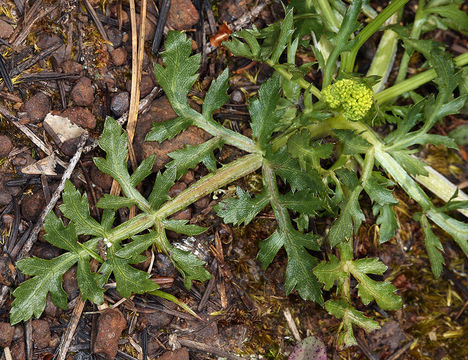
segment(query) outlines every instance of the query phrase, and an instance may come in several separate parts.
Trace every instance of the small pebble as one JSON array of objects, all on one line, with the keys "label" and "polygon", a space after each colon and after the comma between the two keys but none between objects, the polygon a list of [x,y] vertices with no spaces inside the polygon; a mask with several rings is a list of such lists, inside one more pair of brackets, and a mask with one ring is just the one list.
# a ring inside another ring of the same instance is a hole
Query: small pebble
[{"label": "small pebble", "polygon": [[14,327],[12,326],[8,323],[4,322],[0,322],[0,347],[2,348],[9,347],[13,339],[14,333]]},{"label": "small pebble", "polygon": [[111,103],[111,110],[114,114],[115,116],[120,117],[129,109],[130,96],[128,92],[120,92],[112,98]]},{"label": "small pebble", "polygon": [[117,309],[108,308],[102,312],[98,319],[97,332],[96,338],[94,344],[93,352],[110,360],[115,358],[118,350],[118,342],[123,330],[127,327],[127,323],[122,313]]},{"label": "small pebble", "polygon": [[8,136],[4,135],[0,135],[0,157],[4,157],[7,156],[12,149],[13,147],[13,145],[11,141]]},{"label": "small pebble", "polygon": [[127,56],[128,54],[125,48],[121,47],[120,47],[111,51],[110,54],[112,61],[115,66],[119,66],[124,65],[127,61]]},{"label": "small pebble", "polygon": [[21,212],[24,218],[30,221],[37,221],[37,219],[46,204],[44,196],[42,190],[39,190],[31,196],[26,198],[22,200],[21,205]]},{"label": "small pebble", "polygon": [[51,103],[49,97],[42,92],[38,92],[26,101],[24,108],[28,115],[30,122],[37,123],[43,120],[47,114],[51,109]]},{"label": "small pebble", "polygon": [[94,90],[92,86],[91,80],[87,77],[81,77],[75,85],[72,90],[71,94],[72,98],[76,105],[83,106],[92,106],[94,99]]},{"label": "small pebble", "polygon": [[66,117],[72,122],[79,126],[91,129],[94,129],[96,125],[96,119],[94,115],[86,108],[80,107],[72,107],[68,108],[61,113],[61,116]]},{"label": "small pebble", "polygon": [[49,343],[51,339],[50,327],[48,321],[39,319],[40,320],[32,320],[32,336],[34,347],[38,349],[43,349],[49,346]]}]

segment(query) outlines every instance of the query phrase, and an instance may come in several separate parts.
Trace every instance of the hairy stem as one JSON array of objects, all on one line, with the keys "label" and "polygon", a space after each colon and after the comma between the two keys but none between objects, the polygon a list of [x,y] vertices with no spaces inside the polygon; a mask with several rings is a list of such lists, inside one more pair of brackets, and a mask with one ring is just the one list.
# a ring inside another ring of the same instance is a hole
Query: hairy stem
[{"label": "hairy stem", "polygon": [[182,209],[201,198],[233,181],[245,176],[259,169],[262,165],[263,158],[258,154],[249,154],[229,164],[224,166],[216,172],[208,175],[199,180],[199,181],[182,192],[175,198],[165,204],[157,211],[153,214],[159,218],[165,218]]},{"label": "hairy stem", "polygon": [[[398,96],[404,93],[415,89],[433,80],[437,77],[437,72],[433,69],[429,69],[412,77],[390,87],[374,95],[375,102],[379,104],[389,101]],[[468,64],[468,52],[465,53],[454,58],[454,62],[456,66],[460,67],[464,66]]]}]

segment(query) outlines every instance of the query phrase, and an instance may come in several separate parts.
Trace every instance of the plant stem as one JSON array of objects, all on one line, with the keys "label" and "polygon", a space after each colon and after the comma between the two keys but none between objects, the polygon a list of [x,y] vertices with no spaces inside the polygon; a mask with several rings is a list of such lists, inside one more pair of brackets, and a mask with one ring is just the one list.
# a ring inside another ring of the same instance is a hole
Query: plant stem
[{"label": "plant stem", "polygon": [[306,90],[307,90],[319,99],[321,99],[321,91],[316,87],[315,86],[304,79],[303,78],[297,79],[292,80],[293,76],[291,73],[280,64],[275,64],[270,60],[266,60],[266,64],[270,66],[276,71],[284,78],[289,81],[293,81],[299,85],[301,87]]},{"label": "plant stem", "polygon": [[330,29],[332,31],[336,33],[338,32],[340,25],[340,24],[337,18],[333,12],[333,10],[327,0],[315,0],[316,4],[316,8],[320,9],[321,14],[322,14],[326,21],[326,23]]},{"label": "plant stem", "polygon": [[[415,16],[414,22],[411,30],[410,37],[412,39],[417,39],[421,36],[422,27],[425,21],[424,16],[424,6],[425,0],[419,0],[417,10]],[[410,58],[409,53],[405,51],[402,58],[400,62],[400,66],[398,74],[394,84],[401,82],[406,78],[408,66]]]},{"label": "plant stem", "polygon": [[354,67],[356,57],[359,50],[364,43],[384,24],[386,20],[407,3],[410,0],[395,0],[388,6],[376,17],[358,34],[356,38],[356,42],[353,47],[351,51],[345,56],[343,56],[343,60],[341,70],[347,72],[352,72]]},{"label": "plant stem", "polygon": [[249,138],[241,134],[226,128],[219,124],[213,121],[209,121],[203,117],[203,115],[192,109],[188,110],[184,109],[183,116],[193,121],[196,126],[201,128],[210,134],[215,137],[221,137],[225,143],[236,147],[240,149],[249,153],[256,153],[260,152],[255,143]]},{"label": "plant stem", "polygon": [[[426,83],[427,83],[433,80],[437,77],[437,72],[433,69],[429,69],[412,77],[390,87],[374,95],[375,102],[379,104],[389,101],[398,96],[404,93],[415,89]],[[465,53],[454,58],[454,62],[456,66],[460,67],[464,66],[468,64],[468,52]]]},{"label": "plant stem", "polygon": [[163,205],[154,215],[159,218],[165,218],[182,209],[201,198],[233,181],[245,176],[259,169],[262,165],[263,159],[261,155],[257,154],[249,154],[229,164],[224,166],[215,172],[204,177],[178,195],[177,197]]},{"label": "plant stem", "polygon": [[110,243],[115,243],[128,238],[150,228],[161,219],[163,219],[186,207],[192,203],[231,182],[247,175],[259,169],[262,165],[263,159],[261,155],[257,154],[249,154],[229,164],[224,166],[215,172],[204,177],[188,188],[173,199],[164,204],[160,209],[152,213],[143,213],[112,229],[107,239]]}]

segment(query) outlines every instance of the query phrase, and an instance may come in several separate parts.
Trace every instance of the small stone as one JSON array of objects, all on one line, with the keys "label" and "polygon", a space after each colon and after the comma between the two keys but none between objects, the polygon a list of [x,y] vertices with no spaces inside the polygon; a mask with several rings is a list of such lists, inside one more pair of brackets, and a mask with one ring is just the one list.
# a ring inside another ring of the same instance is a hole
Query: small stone
[{"label": "small stone", "polygon": [[47,49],[57,44],[62,42],[61,38],[57,35],[54,34],[50,35],[49,33],[43,32],[44,33],[40,34],[36,42],[36,44],[40,50],[41,50]]},{"label": "small stone", "polygon": [[176,197],[179,194],[188,187],[187,186],[184,182],[176,182],[169,190],[168,195],[172,198]]},{"label": "small stone", "polygon": [[50,244],[45,242],[41,243],[38,242],[34,244],[34,245],[31,252],[33,256],[35,256],[43,259],[50,260],[60,255],[60,251],[57,247],[50,246]]},{"label": "small stone", "polygon": [[120,92],[113,97],[111,101],[111,111],[118,117],[122,116],[129,108],[130,96],[131,95],[127,92]]},{"label": "small stone", "polygon": [[8,214],[2,214],[2,222],[5,227],[8,227],[12,225],[14,221],[14,215],[6,213]]},{"label": "small stone", "polygon": [[[154,86],[153,79],[148,75],[142,75],[141,81],[140,84],[140,98],[142,98],[146,96],[150,93]],[[131,92],[131,80],[126,81],[126,88],[128,92]]]},{"label": "small stone", "polygon": [[102,172],[93,164],[90,171],[90,174],[92,182],[103,190],[103,191],[108,192],[112,186],[113,178],[109,175]]},{"label": "small stone", "polygon": [[24,104],[24,108],[27,113],[29,118],[32,123],[37,123],[43,120],[47,114],[51,109],[51,103],[49,97],[42,92],[38,92],[33,96]]},{"label": "small stone", "polygon": [[15,360],[22,360],[26,359],[25,344],[23,340],[19,340],[14,343],[10,350],[11,350],[12,359]]},{"label": "small stone", "polygon": [[176,30],[187,30],[191,28],[197,24],[199,20],[199,14],[197,10],[193,4],[191,0],[173,0],[170,8],[167,21],[168,25],[172,27]]},{"label": "small stone", "polygon": [[63,143],[60,147],[60,148],[65,155],[72,157],[76,152],[80,138],[76,138],[72,139],[69,139],[63,142]]},{"label": "small stone", "polygon": [[175,213],[171,218],[171,219],[176,220],[190,220],[192,217],[192,211],[190,207]]},{"label": "small stone", "polygon": [[7,156],[12,149],[13,147],[13,145],[11,141],[8,136],[4,135],[0,135],[0,157],[4,157]]},{"label": "small stone", "polygon": [[152,358],[156,355],[157,352],[160,348],[161,347],[160,342],[157,338],[153,337],[151,337],[148,341],[147,345],[147,349],[148,355],[149,356]]},{"label": "small stone", "polygon": [[119,66],[124,65],[127,61],[127,55],[128,55],[126,50],[124,47],[120,47],[111,51],[110,54],[112,61],[115,66]]},{"label": "small stone", "polygon": [[58,315],[59,311],[59,308],[53,303],[51,299],[50,294],[47,295],[45,310],[44,308],[44,314],[52,318],[54,318]]},{"label": "small stone", "polygon": [[35,348],[39,349],[43,349],[49,346],[49,343],[51,339],[50,327],[48,321],[39,319],[40,320],[32,320],[32,337]]},{"label": "small stone", "polygon": [[147,313],[141,316],[141,322],[145,325],[151,326],[155,328],[155,330],[157,330],[166,326],[170,324],[173,318],[173,316],[164,312],[156,311],[158,312],[151,313]]},{"label": "small stone", "polygon": [[234,0],[232,1],[228,1],[220,2],[219,7],[219,21],[222,22],[230,23],[239,18],[243,15],[249,11],[250,0]]},{"label": "small stone", "polygon": [[94,345],[93,352],[106,358],[107,359],[114,359],[118,350],[118,342],[122,332],[127,327],[127,323],[122,313],[117,309],[108,308],[98,317],[97,333]]},{"label": "small stone", "polygon": [[21,212],[24,218],[30,221],[37,221],[37,219],[46,204],[44,196],[42,191],[38,191],[31,196],[22,200],[21,205]]},{"label": "small stone", "polygon": [[244,103],[244,94],[239,90],[235,90],[231,93],[230,97],[232,102],[236,104],[240,104]]},{"label": "small stone", "polygon": [[[145,41],[149,41],[153,39],[154,37],[156,26],[149,18],[148,15],[145,24]],[[136,17],[137,23],[138,35],[140,32],[140,18],[141,20],[140,14],[137,14]]]},{"label": "small stone", "polygon": [[209,196],[206,196],[201,198],[194,203],[195,208],[199,209],[200,210],[206,209],[209,206],[210,200]]},{"label": "small stone", "polygon": [[118,28],[112,27],[106,30],[107,35],[109,40],[113,45],[115,47],[117,47],[121,46],[122,42],[122,33]]},{"label": "small stone", "polygon": [[174,265],[168,257],[164,254],[157,254],[155,258],[155,267],[156,267],[158,271],[156,273],[160,274],[161,276],[165,276],[169,277],[173,276],[177,276],[178,272]]},{"label": "small stone", "polygon": [[156,359],[160,360],[189,360],[189,353],[187,349],[188,348],[183,347],[173,351],[168,351],[166,352],[161,356]]},{"label": "small stone", "polygon": [[14,280],[16,275],[16,270],[14,265],[10,257],[7,253],[3,253],[5,254],[0,255],[0,284],[3,285],[7,286],[11,286],[14,284]]},{"label": "small stone", "polygon": [[63,276],[63,288],[67,294],[68,295],[68,299],[71,300],[78,296],[80,292],[77,280],[77,270],[76,266],[72,266]]},{"label": "small stone", "polygon": [[73,100],[77,105],[82,106],[89,106],[93,104],[94,98],[94,90],[92,86],[91,80],[87,77],[81,77],[75,85],[72,90],[71,95]]},{"label": "small stone", "polygon": [[0,38],[5,40],[9,38],[12,33],[14,32],[14,28],[8,23],[5,21],[0,19]]},{"label": "small stone", "polygon": [[152,90],[154,87],[154,83],[152,77],[149,75],[142,75],[141,81],[140,84],[140,98],[146,97]]},{"label": "small stone", "polygon": [[9,347],[13,339],[14,333],[14,327],[12,326],[8,323],[4,322],[0,322],[0,347],[2,348]]},{"label": "small stone", "polygon": [[0,191],[0,208],[7,205],[11,202],[12,198],[10,194],[6,192],[2,191]]},{"label": "small stone", "polygon": [[79,74],[82,70],[82,65],[76,62],[71,60],[66,60],[68,61],[64,61],[61,66],[64,73],[67,74]]},{"label": "small stone", "polygon": [[186,174],[181,177],[181,181],[188,185],[192,183],[193,182],[195,178],[194,173],[194,171],[189,169]]},{"label": "small stone", "polygon": [[79,126],[91,129],[94,129],[96,125],[96,119],[94,115],[86,108],[80,107],[72,107],[68,108],[61,113],[61,116],[66,117],[72,122]]}]

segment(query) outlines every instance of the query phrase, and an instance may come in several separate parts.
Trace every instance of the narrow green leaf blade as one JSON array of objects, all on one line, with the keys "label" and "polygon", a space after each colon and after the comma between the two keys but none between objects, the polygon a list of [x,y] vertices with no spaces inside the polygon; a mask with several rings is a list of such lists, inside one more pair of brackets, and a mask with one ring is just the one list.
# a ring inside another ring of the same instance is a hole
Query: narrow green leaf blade
[{"label": "narrow green leaf blade", "polygon": [[422,216],[420,221],[421,223],[425,238],[425,242],[426,250],[428,254],[431,265],[432,272],[437,279],[439,278],[442,272],[443,267],[444,263],[444,258],[442,254],[443,250],[443,247],[440,241],[437,237],[432,231],[429,222],[426,217],[427,216]]},{"label": "narrow green leaf blade", "polygon": [[135,171],[130,177],[130,182],[133,187],[135,187],[148,176],[152,173],[152,169],[156,156],[157,155],[151,155],[147,158],[143,160]]},{"label": "narrow green leaf blade", "polygon": [[59,207],[63,214],[74,223],[77,235],[81,235],[83,234],[97,236],[103,236],[104,232],[101,225],[94,219],[90,216],[88,199],[85,192],[82,196],[69,180],[66,180],[64,191],[62,196],[63,202]]},{"label": "narrow green leaf blade", "polygon": [[166,220],[164,223],[164,227],[168,230],[169,230],[182,234],[189,236],[194,236],[199,235],[208,230],[208,228],[195,225],[191,224],[187,224],[188,220]]},{"label": "narrow green leaf blade", "polygon": [[116,196],[108,194],[104,194],[104,196],[99,199],[96,205],[100,208],[105,209],[117,210],[124,207],[128,207],[129,208],[133,206],[136,202],[134,199],[125,198],[125,197]]},{"label": "narrow green leaf blade", "polygon": [[204,100],[202,113],[205,119],[211,119],[214,111],[218,109],[226,103],[230,96],[227,93],[229,86],[228,82],[229,76],[228,68],[226,68],[217,79],[212,82]]},{"label": "narrow green leaf blade", "polygon": [[377,225],[379,225],[379,243],[381,244],[386,242],[392,238],[395,234],[395,230],[399,228],[395,213],[392,206],[388,204],[381,206],[377,204],[374,206],[373,211],[374,215],[379,214],[376,220]]},{"label": "narrow green leaf blade", "polygon": [[218,215],[223,218],[224,222],[236,225],[244,224],[245,225],[249,224],[255,217],[269,202],[269,197],[266,190],[252,198],[251,197],[248,192],[244,191],[239,187],[236,188],[237,198],[231,198],[224,200],[215,206],[214,209]]},{"label": "narrow green leaf blade", "polygon": [[163,173],[159,172],[157,175],[152,191],[148,199],[152,209],[156,210],[166,201],[170,199],[168,192],[171,187],[175,183],[177,170],[175,167],[167,168]]},{"label": "narrow green leaf blade", "polygon": [[174,137],[187,128],[192,124],[192,121],[186,118],[180,117],[160,122],[154,122],[150,131],[145,137],[145,141],[155,141],[160,143],[166,140]]},{"label": "narrow green leaf blade", "polygon": [[258,98],[251,101],[249,105],[249,111],[252,121],[251,125],[252,129],[252,134],[259,144],[262,149],[265,149],[274,130],[278,122],[282,115],[282,111],[275,111],[280,97],[280,90],[281,88],[279,76],[274,76],[260,86]]},{"label": "narrow green leaf blade", "polygon": [[185,174],[190,168],[195,168],[197,164],[198,164],[204,160],[206,156],[211,154],[214,150],[222,145],[222,139],[218,138],[213,138],[202,144],[193,146],[188,144],[184,149],[177,150],[168,154],[173,160],[166,165],[167,170],[172,167],[176,168],[177,174],[177,178],[179,178]]},{"label": "narrow green leaf blade", "polygon": [[260,249],[257,255],[257,258],[260,262],[264,270],[270,265],[277,253],[281,248],[284,244],[284,239],[278,231],[277,229],[272,235],[263,241],[259,245]]},{"label": "narrow green leaf blade", "polygon": [[170,251],[170,256],[178,270],[180,271],[184,278],[184,282],[187,289],[190,289],[192,284],[192,280],[205,281],[210,279],[211,277],[210,273],[204,268],[205,262],[194,255],[188,251],[186,251],[173,247]]}]

